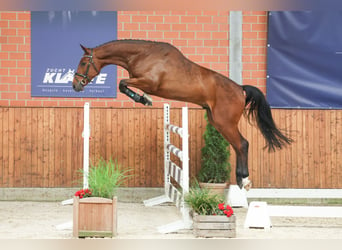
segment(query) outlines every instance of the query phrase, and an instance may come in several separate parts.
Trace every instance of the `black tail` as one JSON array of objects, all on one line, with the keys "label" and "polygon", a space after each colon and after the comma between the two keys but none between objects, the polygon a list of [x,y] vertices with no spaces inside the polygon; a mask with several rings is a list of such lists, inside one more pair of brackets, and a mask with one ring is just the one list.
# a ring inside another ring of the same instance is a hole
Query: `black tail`
[{"label": "black tail", "polygon": [[248,119],[252,118],[256,120],[258,126],[267,142],[265,148],[268,147],[269,151],[275,151],[276,148],[280,149],[287,144],[291,144],[292,140],[280,132],[280,131],[276,126],[272,117],[271,110],[269,105],[265,98],[263,93],[257,88],[253,86],[245,85],[244,84],[243,89],[246,94],[246,106],[249,105],[247,108],[247,115]]}]

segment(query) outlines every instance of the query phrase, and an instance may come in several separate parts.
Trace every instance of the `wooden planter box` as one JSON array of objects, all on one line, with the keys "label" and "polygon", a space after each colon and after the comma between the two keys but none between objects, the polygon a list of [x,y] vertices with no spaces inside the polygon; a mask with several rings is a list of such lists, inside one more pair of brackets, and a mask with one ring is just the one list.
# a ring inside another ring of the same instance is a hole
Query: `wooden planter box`
[{"label": "wooden planter box", "polygon": [[200,237],[206,237],[208,238],[213,237],[236,238],[236,219],[235,215],[228,217],[224,215],[201,215],[195,214],[193,218],[193,228],[195,236]]},{"label": "wooden planter box", "polygon": [[93,197],[78,199],[80,198],[75,196],[73,206],[73,237],[115,237],[117,233],[117,197],[114,197],[113,200],[97,197]]}]

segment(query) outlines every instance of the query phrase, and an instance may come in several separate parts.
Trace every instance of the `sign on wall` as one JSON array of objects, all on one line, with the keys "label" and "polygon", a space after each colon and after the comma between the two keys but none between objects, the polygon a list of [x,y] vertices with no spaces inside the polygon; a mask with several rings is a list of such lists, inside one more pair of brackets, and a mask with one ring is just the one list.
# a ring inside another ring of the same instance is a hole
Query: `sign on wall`
[{"label": "sign on wall", "polygon": [[291,108],[342,109],[342,24],[342,11],[336,11],[329,12],[319,11],[285,11],[275,12],[271,11],[269,15],[267,58],[267,97],[272,107],[287,108]]},{"label": "sign on wall", "polygon": [[31,96],[38,97],[83,97],[116,98],[116,85],[117,75],[116,66],[111,65],[103,68],[98,76],[81,92],[75,92],[72,87],[72,83],[79,61],[84,53],[80,46],[82,44],[87,47],[95,47],[109,41],[117,39],[117,12],[90,11],[31,11]]}]

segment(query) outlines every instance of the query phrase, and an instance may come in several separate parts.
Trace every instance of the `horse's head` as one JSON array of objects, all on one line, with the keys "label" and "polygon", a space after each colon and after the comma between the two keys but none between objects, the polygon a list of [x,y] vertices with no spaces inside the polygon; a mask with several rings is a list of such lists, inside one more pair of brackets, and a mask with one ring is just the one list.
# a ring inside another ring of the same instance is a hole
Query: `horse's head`
[{"label": "horse's head", "polygon": [[83,90],[86,85],[96,76],[100,73],[99,68],[94,60],[93,49],[86,48],[82,44],[81,47],[84,51],[84,54],[81,59],[78,66],[77,71],[74,76],[73,83],[73,89],[78,92]]}]

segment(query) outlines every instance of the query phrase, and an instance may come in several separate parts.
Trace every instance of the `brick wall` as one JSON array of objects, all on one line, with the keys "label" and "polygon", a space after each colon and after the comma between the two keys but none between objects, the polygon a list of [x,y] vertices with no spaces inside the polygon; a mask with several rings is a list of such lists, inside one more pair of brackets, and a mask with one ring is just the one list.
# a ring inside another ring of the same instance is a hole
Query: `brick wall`
[{"label": "brick wall", "polygon": [[[229,11],[151,11],[147,12],[139,11],[118,11],[118,38],[123,40],[127,38],[157,40],[169,42],[176,46],[190,59],[204,66],[228,76],[229,62],[228,54],[229,48]],[[30,12],[0,12],[0,106],[40,106],[49,107],[53,106],[70,107],[81,107],[85,101],[89,101],[93,107],[134,107],[135,103],[123,95],[119,94],[117,99],[79,98],[31,98],[30,91],[31,58],[30,47]],[[265,92],[265,86],[267,17],[265,11],[257,12],[249,11],[243,13],[243,84],[251,84],[259,87]],[[159,106],[166,100],[153,96],[154,107]],[[127,77],[127,72],[119,68],[118,73],[118,79]],[[183,103],[168,100],[174,106],[183,106]]]}]

